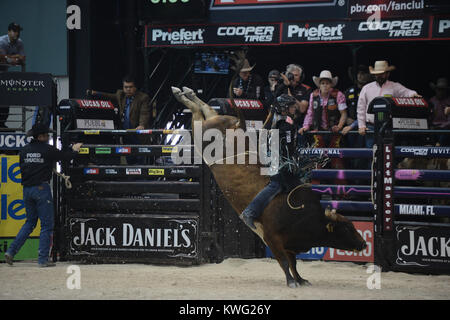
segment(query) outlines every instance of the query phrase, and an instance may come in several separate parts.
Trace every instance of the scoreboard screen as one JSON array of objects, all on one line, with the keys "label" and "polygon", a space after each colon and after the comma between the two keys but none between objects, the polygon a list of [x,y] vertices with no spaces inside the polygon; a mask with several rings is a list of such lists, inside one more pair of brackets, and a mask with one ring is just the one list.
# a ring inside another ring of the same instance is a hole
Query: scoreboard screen
[{"label": "scoreboard screen", "polygon": [[207,8],[209,4],[209,0],[141,0],[139,3],[140,6],[141,18],[147,20],[154,22],[162,22],[175,23],[185,21],[200,21],[206,18]]}]

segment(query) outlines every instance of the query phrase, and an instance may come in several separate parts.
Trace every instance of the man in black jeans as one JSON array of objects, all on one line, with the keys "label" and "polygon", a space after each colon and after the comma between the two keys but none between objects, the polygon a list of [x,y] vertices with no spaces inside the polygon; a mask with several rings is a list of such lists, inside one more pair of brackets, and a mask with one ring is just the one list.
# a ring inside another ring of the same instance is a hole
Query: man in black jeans
[{"label": "man in black jeans", "polygon": [[23,196],[26,212],[26,221],[5,254],[5,260],[9,265],[13,265],[13,257],[16,255],[36,226],[38,219],[41,221],[41,228],[39,246],[38,267],[48,267],[56,265],[48,261],[49,253],[51,245],[54,222],[54,217],[53,202],[51,190],[49,183],[52,177],[53,164],[57,161],[62,160],[68,160],[75,157],[82,144],[78,143],[73,145],[71,150],[63,152],[48,144],[50,131],[48,127],[42,124],[37,123],[28,134],[34,136],[33,140],[20,151],[20,162],[23,190]]}]

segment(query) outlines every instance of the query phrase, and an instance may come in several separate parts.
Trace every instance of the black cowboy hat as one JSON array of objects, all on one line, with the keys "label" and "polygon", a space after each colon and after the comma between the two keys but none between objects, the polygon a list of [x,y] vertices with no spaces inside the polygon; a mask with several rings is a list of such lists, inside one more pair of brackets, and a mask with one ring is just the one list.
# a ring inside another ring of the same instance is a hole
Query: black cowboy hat
[{"label": "black cowboy hat", "polygon": [[354,75],[359,73],[360,72],[366,73],[368,74],[370,73],[369,68],[368,66],[361,64],[357,66],[355,70],[355,68],[354,66],[350,66],[348,69],[348,74],[351,80],[353,81]]},{"label": "black cowboy hat", "polygon": [[52,130],[48,127],[45,125],[41,123],[36,123],[32,128],[32,129],[27,132],[27,136],[31,136],[36,137],[40,134],[50,133],[54,133],[54,130]]}]

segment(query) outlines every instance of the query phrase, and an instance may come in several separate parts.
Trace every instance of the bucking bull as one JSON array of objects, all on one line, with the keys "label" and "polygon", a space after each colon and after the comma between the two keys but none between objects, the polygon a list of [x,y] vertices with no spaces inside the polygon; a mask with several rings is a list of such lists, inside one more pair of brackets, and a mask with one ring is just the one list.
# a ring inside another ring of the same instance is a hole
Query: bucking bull
[{"label": "bucking bull", "polygon": [[[313,192],[310,184],[299,185],[290,195],[289,199],[287,193],[281,193],[272,200],[259,218],[255,220],[256,230],[252,230],[259,236],[270,249],[280,265],[286,276],[287,285],[292,288],[310,284],[307,280],[302,278],[297,271],[296,264],[296,254],[309,251],[312,247],[321,246],[332,247],[337,249],[362,251],[366,248],[366,243],[348,219],[328,208],[324,211],[320,203],[320,196]],[[236,212],[240,214],[261,189],[269,182],[269,177],[260,174],[261,164],[249,164],[249,155],[246,154],[246,164],[239,164],[235,161],[231,164],[210,163],[209,166],[221,190]],[[185,87],[181,90],[172,86],[173,93],[177,100],[190,109],[192,113],[192,121],[201,121],[202,127],[202,132],[212,128],[220,130],[224,137],[227,129],[245,129],[245,120],[242,114],[238,111],[238,117],[226,115],[220,115],[206,103],[199,99],[191,89]],[[292,203],[296,204],[295,208]]]}]

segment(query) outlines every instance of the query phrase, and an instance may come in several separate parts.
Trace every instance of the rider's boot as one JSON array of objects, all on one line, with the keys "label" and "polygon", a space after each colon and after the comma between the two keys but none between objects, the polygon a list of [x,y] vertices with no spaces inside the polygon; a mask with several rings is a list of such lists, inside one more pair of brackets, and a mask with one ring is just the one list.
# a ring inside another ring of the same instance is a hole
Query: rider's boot
[{"label": "rider's boot", "polygon": [[254,222],[255,215],[254,211],[248,208],[246,208],[242,213],[240,217],[244,222],[246,225],[252,229],[256,229],[256,225],[255,227]]}]

